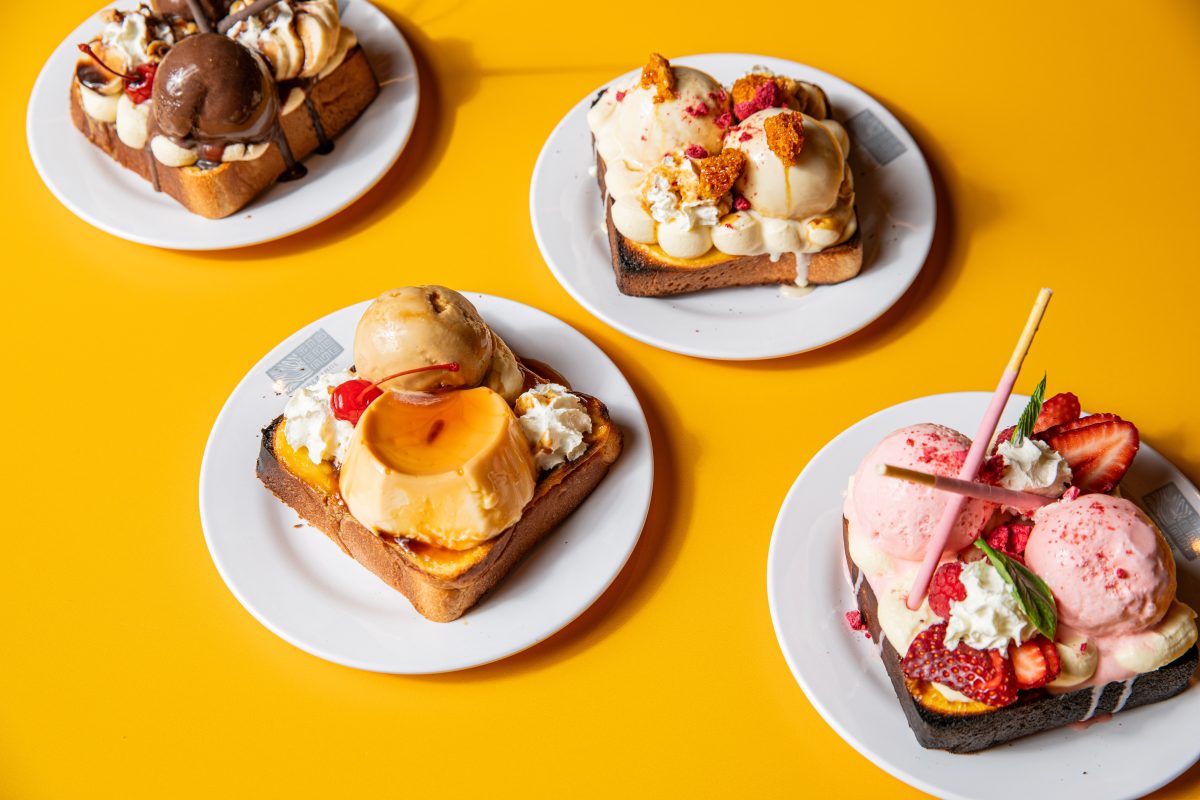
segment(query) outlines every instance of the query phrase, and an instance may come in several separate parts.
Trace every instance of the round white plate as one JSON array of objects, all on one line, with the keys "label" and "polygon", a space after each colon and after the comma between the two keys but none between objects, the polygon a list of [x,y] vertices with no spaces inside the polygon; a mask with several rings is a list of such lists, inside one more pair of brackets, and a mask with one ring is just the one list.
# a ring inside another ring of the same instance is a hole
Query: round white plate
[{"label": "round white plate", "polygon": [[[779,357],[822,347],[863,328],[890,308],[915,280],[930,250],[936,214],[935,195],[928,167],[915,141],[890,112],[863,91],[832,75],[796,62],[750,54],[709,54],[672,59],[673,63],[704,69],[727,86],[755,65],[820,85],[831,99],[835,118],[846,124],[851,137],[859,217],[864,237],[864,269],[858,277],[836,286],[818,287],[805,297],[788,296],[778,287],[745,287],[714,290],[666,298],[645,298],[622,295],[616,287],[601,198],[595,177],[588,173],[595,163],[586,115],[599,90],[589,93],[558,124],[542,149],[533,174],[530,199],[533,228],[540,250],[558,281],[583,307],[621,332],[659,348],[704,358],[742,360]],[[634,71],[613,82],[628,80]]]},{"label": "round white plate", "polygon": [[483,317],[518,354],[545,361],[561,371],[577,388],[602,399],[625,436],[624,451],[592,495],[467,615],[451,623],[433,623],[418,615],[405,598],[346,555],[321,532],[301,523],[296,513],[273,496],[254,476],[261,429],[282,412],[288,393],[317,374],[351,366],[353,334],[367,301],[338,311],[294,333],[264,357],[239,383],[217,418],[207,444],[200,475],[200,512],[208,549],[225,583],[245,608],[275,634],[315,656],[347,666],[379,672],[413,674],[448,672],[492,662],[530,647],[558,631],[587,609],[619,574],[639,538],[651,498],[653,464],[649,431],[638,400],[620,371],[598,347],[565,323],[537,309],[504,298],[466,293]]},{"label": "round white plate", "polygon": [[[371,189],[395,163],[408,140],[416,120],[419,93],[416,64],[408,44],[392,22],[367,0],[342,0],[342,21],[356,32],[381,85],[380,94],[358,121],[338,138],[333,153],[326,156],[314,154],[303,162],[309,171],[304,179],[272,186],[246,208],[223,220],[209,220],[191,213],[166,194],[154,192],[150,183],[116,163],[75,129],[70,118],[68,92],[80,42],[89,40],[104,26],[97,13],[69,35],[49,57],[33,88],[27,115],[27,139],[32,161],[48,188],[72,213],[94,226],[120,238],[157,247],[185,250],[219,250],[258,244],[297,233],[338,213]],[[134,6],[133,0],[122,0],[104,8]]]},{"label": "round white plate", "polygon": [[[919,422],[935,422],[973,433],[991,396],[980,392],[936,395],[905,402],[872,415],[841,433],[814,456],[794,483],[777,518],[768,558],[767,587],[773,624],[786,661],[811,703],[840,736],[871,761],[904,782],[936,796],[969,800],[1006,800],[1020,791],[1013,782],[1059,800],[1099,800],[1138,797],[1171,781],[1200,758],[1200,741],[1195,734],[1200,711],[1200,690],[1193,686],[1174,699],[1124,712],[1084,730],[1063,727],[968,756],[923,749],[912,735],[873,642],[847,628],[844,613],[856,608],[844,560],[842,540],[842,495],[848,478],[873,446],[891,431]],[[1179,570],[1181,599],[1194,605],[1200,588],[1200,494],[1187,478],[1145,442],[1121,487],[1125,495],[1149,510],[1172,541]],[[1029,398],[1013,396],[1002,419],[1015,421]]]}]

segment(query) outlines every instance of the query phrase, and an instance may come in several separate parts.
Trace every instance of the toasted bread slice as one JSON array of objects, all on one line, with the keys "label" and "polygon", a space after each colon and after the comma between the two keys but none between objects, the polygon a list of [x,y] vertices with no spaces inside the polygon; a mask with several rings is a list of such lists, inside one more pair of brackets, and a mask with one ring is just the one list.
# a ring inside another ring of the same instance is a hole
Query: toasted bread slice
[{"label": "toasted bread slice", "polygon": [[580,393],[594,424],[585,453],[574,461],[560,465],[539,477],[534,494],[518,521],[495,538],[466,551],[454,551],[370,531],[350,514],[338,493],[337,472],[329,462],[314,466],[305,454],[297,454],[283,438],[282,415],[263,430],[257,469],[258,478],[279,498],[341,547],[345,552],[407,598],[418,612],[433,621],[446,622],[459,618],[510,571],[528,551],[578,507],[596,487],[622,450],[622,435],[600,400]]},{"label": "toasted bread slice", "polygon": [[1112,714],[1171,698],[1186,689],[1198,664],[1198,651],[1195,645],[1173,662],[1153,672],[1138,675],[1128,683],[1119,681],[1055,695],[1042,689],[1019,692],[1018,700],[1009,706],[994,708],[981,703],[949,701],[928,682],[912,680],[903,674],[900,664],[902,656],[889,641],[883,640],[877,612],[877,598],[867,581],[859,578],[860,572],[849,555],[848,524],[844,519],[845,556],[852,580],[857,587],[856,599],[873,640],[880,644],[880,654],[902,709],[919,743],[925,748],[946,750],[956,753],[976,752],[1019,738],[1088,719],[1100,714]]},{"label": "toasted bread slice", "polygon": [[[604,177],[606,168],[602,157],[597,152],[597,179],[605,206],[606,224],[614,271],[619,291],[632,296],[667,296],[702,290],[728,287],[795,283],[799,274],[796,254],[786,252],[774,259],[768,254],[749,256],[732,256],[713,249],[703,256],[693,259],[680,259],[669,256],[658,246],[635,242],[620,234],[613,222],[611,210],[614,201],[608,195]],[[843,282],[860,274],[863,260],[863,247],[860,233],[857,229],[847,241],[810,255],[806,277],[810,284],[823,285]]]},{"label": "toasted bread slice", "polygon": [[[72,80],[70,103],[72,119],[76,127],[94,144],[123,166],[153,183],[156,171],[159,187],[193,213],[212,219],[227,217],[241,209],[273,184],[286,169],[282,154],[275,143],[260,157],[251,161],[227,162],[208,170],[194,166],[170,167],[156,161],[148,149],[134,150],[119,139],[115,125],[91,119],[83,110],[78,81]],[[327,138],[333,141],[352,124],[379,94],[378,82],[362,48],[356,45],[334,71],[314,84],[309,91],[313,109]],[[295,158],[300,162],[318,148],[321,139],[303,102],[281,117],[282,128]]]}]

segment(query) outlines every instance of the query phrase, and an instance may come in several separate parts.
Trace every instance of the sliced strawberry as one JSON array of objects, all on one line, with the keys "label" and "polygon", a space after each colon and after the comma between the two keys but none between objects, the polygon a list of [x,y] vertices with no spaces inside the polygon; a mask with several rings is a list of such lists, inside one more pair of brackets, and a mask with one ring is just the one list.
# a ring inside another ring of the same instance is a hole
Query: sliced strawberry
[{"label": "sliced strawberry", "polygon": [[1109,492],[1117,485],[1131,464],[1140,446],[1137,428],[1128,421],[1113,419],[1056,432],[1061,426],[1046,432],[1045,440],[1049,446],[1060,453],[1072,469],[1072,483],[1084,492]]},{"label": "sliced strawberry", "polygon": [[1018,646],[1014,644],[1010,644],[1009,651],[1017,688],[1023,690],[1040,688],[1056,678],[1060,669],[1060,664],[1054,644],[1044,637],[1039,636]]},{"label": "sliced strawberry", "polygon": [[960,579],[962,568],[962,563],[957,561],[951,561],[940,566],[934,574],[931,580],[928,593],[930,607],[940,618],[949,619],[951,601],[963,601],[966,597],[966,590]]},{"label": "sliced strawberry", "polygon": [[1016,426],[1011,426],[1002,430],[999,435],[996,436],[993,447],[993,454],[998,448],[1000,444],[1011,441],[1013,435],[1016,429]]},{"label": "sliced strawberry", "polygon": [[996,707],[1009,705],[1016,700],[1017,691],[1009,662],[999,650],[977,650],[961,642],[952,652],[944,647],[946,623],[939,623],[917,634],[901,662],[901,670],[909,678],[940,683],[962,693],[971,699]]},{"label": "sliced strawberry", "polygon": [[1037,432],[1033,437],[1044,440],[1050,436],[1105,422],[1122,420],[1119,416],[1111,413],[1101,413],[1079,418],[1071,421],[1065,422]]},{"label": "sliced strawberry", "polygon": [[1064,392],[1055,395],[1044,402],[1034,425],[1033,432],[1037,433],[1052,427],[1079,419],[1081,412],[1081,405],[1077,396],[1069,392]]}]

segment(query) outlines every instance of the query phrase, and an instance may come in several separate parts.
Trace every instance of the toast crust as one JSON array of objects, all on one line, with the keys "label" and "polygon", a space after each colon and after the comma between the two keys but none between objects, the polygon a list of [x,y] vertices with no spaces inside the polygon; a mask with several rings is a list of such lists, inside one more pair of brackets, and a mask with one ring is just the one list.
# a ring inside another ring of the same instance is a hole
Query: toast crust
[{"label": "toast crust", "polygon": [[[73,79],[70,94],[70,113],[75,127],[116,162],[153,184],[156,170],[160,189],[192,212],[210,219],[223,218],[235,213],[276,182],[286,169],[283,157],[277,145],[271,144],[263,155],[251,161],[226,162],[208,171],[195,167],[170,167],[155,161],[149,150],[135,150],[120,140],[114,124],[95,121],[84,112],[78,81]],[[355,44],[337,69],[308,89],[314,110],[328,139],[333,140],[350,127],[378,95],[379,86],[363,48]],[[281,127],[297,161],[302,161],[319,147],[320,141],[305,105],[301,104],[281,118]]]},{"label": "toast crust", "polygon": [[622,435],[600,400],[580,393],[594,422],[585,453],[574,461],[562,464],[540,477],[533,496],[518,521],[495,538],[476,547],[453,555],[434,547],[371,532],[350,514],[340,496],[294,474],[281,456],[282,415],[263,430],[257,466],[257,477],[281,500],[337,544],[345,552],[407,598],[421,615],[436,622],[449,622],[461,616],[485,595],[541,540],[581,504],[603,478],[622,450]]},{"label": "toast crust", "polygon": [[[796,254],[784,252],[774,259],[768,254],[749,256],[732,256],[713,249],[697,259],[680,259],[669,256],[656,245],[647,245],[632,241],[618,232],[612,218],[613,199],[608,195],[605,180],[606,167],[603,158],[596,153],[597,179],[605,209],[605,219],[614,272],[619,292],[634,296],[667,296],[709,289],[744,286],[794,284],[799,274]],[[856,230],[847,241],[810,255],[806,280],[812,285],[827,285],[843,282],[860,274],[863,260],[863,244],[860,230]]]},{"label": "toast crust", "polygon": [[1149,673],[1144,673],[1132,679],[1128,694],[1122,681],[1056,694],[1043,690],[1021,691],[1015,704],[996,709],[976,702],[964,703],[947,700],[930,683],[908,679],[899,667],[902,656],[890,642],[881,639],[882,633],[877,617],[877,599],[867,580],[859,580],[859,571],[849,555],[848,522],[843,519],[843,539],[846,561],[853,583],[858,586],[856,600],[873,641],[880,643],[880,655],[899,702],[918,741],[923,747],[961,753],[977,752],[1015,739],[1082,721],[1091,715],[1112,714],[1171,698],[1187,688],[1200,658],[1195,645],[1173,662]]}]

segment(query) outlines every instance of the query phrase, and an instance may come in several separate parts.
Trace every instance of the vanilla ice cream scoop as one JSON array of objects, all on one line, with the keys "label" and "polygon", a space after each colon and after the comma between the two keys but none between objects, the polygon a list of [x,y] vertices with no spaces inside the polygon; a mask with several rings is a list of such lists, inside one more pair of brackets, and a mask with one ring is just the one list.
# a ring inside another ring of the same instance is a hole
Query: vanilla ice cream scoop
[{"label": "vanilla ice cream scoop", "polygon": [[521,391],[520,371],[515,356],[483,320],[474,306],[462,294],[441,286],[412,286],[388,291],[375,300],[364,313],[357,327],[354,344],[355,363],[359,376],[375,383],[390,375],[417,367],[445,363],[458,363],[458,371],[430,371],[396,378],[382,384],[383,388],[411,391],[428,391],[447,388],[469,388],[486,385],[512,403]]},{"label": "vanilla ice cream scoop", "polygon": [[1133,503],[1125,499],[1102,494],[1087,494],[1038,509],[1034,516],[1035,524],[1024,553],[1027,564],[1048,586],[1055,596],[1060,622],[1079,632],[1091,636],[1118,636],[1142,631],[1162,620],[1175,597],[1176,585],[1175,565],[1165,539]]},{"label": "vanilla ice cream scoop", "polygon": [[[726,145],[746,153],[747,163],[735,187],[757,212],[770,217],[801,220],[825,213],[836,206],[846,172],[846,155],[839,139],[837,123],[819,121],[812,117],[783,109],[773,108],[757,112],[732,131],[726,140]],[[792,164],[787,164],[771,145],[767,130],[769,120],[781,114],[797,114],[803,121],[803,139]]]},{"label": "vanilla ice cream scoop", "polygon": [[[897,559],[921,561],[934,529],[952,496],[931,487],[882,477],[875,468],[882,463],[944,476],[957,477],[971,445],[970,439],[956,431],[936,424],[920,424],[898,430],[885,438],[865,458],[853,478],[853,491],[847,496],[844,514],[855,530],[866,536],[881,550]],[[968,546],[978,535],[996,508],[994,504],[976,499],[968,499],[952,530],[947,549],[954,552]]]},{"label": "vanilla ice cream scoop", "polygon": [[[623,162],[632,168],[645,171],[656,165],[666,154],[698,146],[709,156],[721,151],[723,131],[716,120],[729,110],[728,94],[716,79],[698,69],[671,65],[659,56],[652,56],[645,70],[629,84],[608,89],[588,113],[588,123],[595,137],[597,150],[611,168],[614,163]],[[668,90],[659,84],[664,80],[672,84]],[[656,69],[659,74],[659,83],[654,82]]]}]

